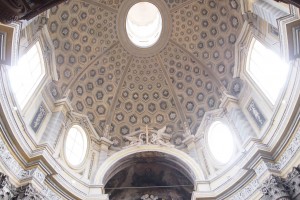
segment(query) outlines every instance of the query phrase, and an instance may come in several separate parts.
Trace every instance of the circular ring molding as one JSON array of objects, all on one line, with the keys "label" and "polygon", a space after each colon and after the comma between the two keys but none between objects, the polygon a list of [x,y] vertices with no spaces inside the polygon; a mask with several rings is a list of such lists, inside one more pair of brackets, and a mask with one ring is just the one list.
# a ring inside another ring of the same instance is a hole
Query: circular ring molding
[{"label": "circular ring molding", "polygon": [[[129,1],[124,1],[119,10],[117,18],[117,32],[120,42],[125,49],[132,54],[136,56],[143,57],[147,57],[155,55],[159,52],[165,47],[168,42],[171,32],[171,23],[172,23],[168,7],[164,1],[158,0],[143,0],[145,1],[137,0],[127,0]],[[161,30],[160,35],[156,42],[153,44],[148,45],[144,47],[133,43],[127,32],[127,22],[128,22],[127,18],[128,14],[132,7],[141,2],[153,4],[158,10],[160,14],[161,18]]]}]

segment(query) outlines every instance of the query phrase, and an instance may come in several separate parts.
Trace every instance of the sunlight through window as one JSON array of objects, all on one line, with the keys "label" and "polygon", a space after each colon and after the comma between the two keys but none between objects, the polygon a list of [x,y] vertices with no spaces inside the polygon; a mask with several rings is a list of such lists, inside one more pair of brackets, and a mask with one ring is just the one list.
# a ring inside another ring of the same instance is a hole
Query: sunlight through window
[{"label": "sunlight through window", "polygon": [[67,135],[65,146],[65,152],[66,158],[69,163],[74,166],[76,166],[82,163],[86,154],[87,148],[87,140],[85,132],[79,127],[77,126],[73,126],[69,131]]},{"label": "sunlight through window", "polygon": [[209,130],[208,135],[208,142],[209,148],[212,154],[216,160],[222,164],[226,164],[231,158],[233,154],[234,150],[234,144],[232,134],[228,127],[229,126],[227,126],[221,122],[217,121],[212,124]]},{"label": "sunlight through window", "polygon": [[247,70],[253,79],[269,99],[273,105],[274,105],[279,95],[285,84],[287,77],[289,69],[288,64],[281,59],[278,55],[271,50],[267,48],[261,43],[255,39],[252,50],[250,54]]},{"label": "sunlight through window", "polygon": [[131,7],[128,13],[126,21],[126,28],[129,39],[137,46],[142,48],[146,48],[151,46],[155,44],[158,40],[160,36],[162,29],[162,18],[158,8],[154,5],[148,2],[139,2]]},{"label": "sunlight through window", "polygon": [[16,99],[22,109],[25,105],[35,90],[45,74],[44,62],[43,60],[40,43],[36,42],[29,50],[29,51],[20,58],[18,62],[17,66],[12,67],[9,71],[9,77],[12,89],[14,93]]}]

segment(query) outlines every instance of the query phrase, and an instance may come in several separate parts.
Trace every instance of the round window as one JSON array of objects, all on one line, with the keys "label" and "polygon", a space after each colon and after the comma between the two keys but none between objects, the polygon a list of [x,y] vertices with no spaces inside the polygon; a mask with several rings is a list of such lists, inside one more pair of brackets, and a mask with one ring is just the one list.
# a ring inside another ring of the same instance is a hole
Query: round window
[{"label": "round window", "polygon": [[223,123],[218,121],[219,122],[214,122],[211,126],[208,133],[208,144],[210,151],[214,157],[218,162],[222,164],[226,164],[229,161],[233,154],[234,150],[234,146],[233,137],[231,132],[228,127],[228,126]]},{"label": "round window", "polygon": [[126,28],[127,34],[132,43],[138,47],[145,48],[150,47],[155,44],[158,40],[160,36],[162,29],[162,18],[160,13],[157,7],[151,3],[147,2],[140,2],[133,5],[130,9],[127,15],[126,22]]},{"label": "round window", "polygon": [[73,166],[77,166],[80,165],[83,161],[85,157],[87,150],[87,139],[86,134],[82,128],[78,126],[74,126],[68,131],[65,143],[65,155],[68,162],[69,163]]}]

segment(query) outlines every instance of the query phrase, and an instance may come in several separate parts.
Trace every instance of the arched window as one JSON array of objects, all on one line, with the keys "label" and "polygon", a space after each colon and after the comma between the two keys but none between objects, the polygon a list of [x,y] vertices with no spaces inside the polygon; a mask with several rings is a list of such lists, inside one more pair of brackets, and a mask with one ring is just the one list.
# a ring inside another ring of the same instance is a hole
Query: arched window
[{"label": "arched window", "polygon": [[81,164],[83,161],[85,157],[87,150],[87,138],[86,134],[82,128],[78,126],[73,126],[68,132],[66,137],[65,144],[65,155],[67,162],[73,166],[77,166]]},{"label": "arched window", "polygon": [[16,99],[21,109],[25,106],[28,101],[41,81],[45,74],[45,70],[43,58],[40,43],[36,42],[19,60],[17,66],[12,67],[9,71],[9,77],[12,89],[14,93]]},{"label": "arched window", "polygon": [[230,160],[233,155],[234,151],[234,143],[232,134],[228,126],[223,123],[219,121],[215,121],[210,127],[208,133],[208,138],[207,138],[209,149],[215,160],[221,164],[226,164]]},{"label": "arched window", "polygon": [[274,105],[281,91],[284,86],[286,81],[289,68],[288,64],[283,61],[278,55],[271,50],[266,47],[261,43],[257,40],[254,39],[253,42],[251,51],[249,55],[248,62],[247,70],[251,77],[268,98],[271,102]]}]

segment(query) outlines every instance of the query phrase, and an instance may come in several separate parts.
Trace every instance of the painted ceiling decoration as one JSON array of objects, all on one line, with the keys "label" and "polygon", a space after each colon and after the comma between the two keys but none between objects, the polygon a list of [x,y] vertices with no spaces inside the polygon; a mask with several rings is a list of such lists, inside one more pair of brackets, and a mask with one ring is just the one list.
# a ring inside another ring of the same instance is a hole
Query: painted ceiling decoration
[{"label": "painted ceiling decoration", "polygon": [[58,77],[58,81],[52,82],[49,88],[53,98],[58,100],[67,96],[75,111],[88,117],[96,132],[102,137],[107,126],[108,126],[115,148],[121,148],[126,142],[123,136],[140,129],[146,125],[157,130],[166,126],[166,133],[171,134],[171,142],[178,148],[183,147],[183,140],[187,133],[195,134],[200,125],[205,112],[219,108],[221,96],[225,93],[238,97],[243,85],[240,79],[234,77],[233,72],[235,62],[234,51],[234,46],[243,24],[239,1],[233,0],[225,1],[203,0],[182,0],[148,1],[159,7],[164,6],[169,10],[162,14],[162,21],[167,21],[166,16],[170,17],[170,22],[161,36],[164,41],[163,45],[156,49],[155,44],[153,46],[155,53],[147,54],[147,47],[144,54],[134,54],[131,47],[119,39],[121,31],[117,24],[118,16],[122,14],[122,9],[128,1],[116,0],[112,1],[92,0],[72,0],[51,9],[48,25],[48,29],[54,46]]}]

